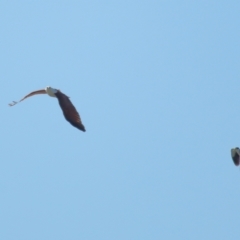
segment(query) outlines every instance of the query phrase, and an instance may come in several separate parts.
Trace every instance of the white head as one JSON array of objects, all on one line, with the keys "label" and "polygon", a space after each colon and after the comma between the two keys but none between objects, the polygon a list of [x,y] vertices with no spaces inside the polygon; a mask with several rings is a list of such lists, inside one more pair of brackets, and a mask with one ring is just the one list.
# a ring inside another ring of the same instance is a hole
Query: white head
[{"label": "white head", "polygon": [[56,94],[58,90],[50,87],[51,86],[47,86],[45,89],[47,94],[52,97],[56,97],[55,94],[55,92]]}]

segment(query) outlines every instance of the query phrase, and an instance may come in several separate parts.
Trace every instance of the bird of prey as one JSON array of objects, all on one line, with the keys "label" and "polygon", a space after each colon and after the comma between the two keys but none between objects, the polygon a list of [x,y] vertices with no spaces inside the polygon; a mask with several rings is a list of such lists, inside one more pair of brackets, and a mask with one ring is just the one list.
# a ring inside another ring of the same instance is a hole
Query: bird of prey
[{"label": "bird of prey", "polygon": [[236,148],[231,149],[231,153],[232,159],[235,165],[238,166],[239,166],[240,162],[240,150],[237,146]]},{"label": "bird of prey", "polygon": [[[84,126],[81,121],[81,119],[76,109],[70,100],[68,96],[67,96],[59,90],[57,89],[52,88],[48,86],[45,89],[34,91],[30,93],[24,97],[20,100],[18,101],[20,102],[29,97],[33,96],[37,94],[47,94],[51,97],[53,97],[57,98],[60,106],[62,110],[64,116],[67,121],[73,126],[84,132],[86,131]],[[13,106],[19,102],[13,101],[13,102],[9,104],[9,106]]]}]

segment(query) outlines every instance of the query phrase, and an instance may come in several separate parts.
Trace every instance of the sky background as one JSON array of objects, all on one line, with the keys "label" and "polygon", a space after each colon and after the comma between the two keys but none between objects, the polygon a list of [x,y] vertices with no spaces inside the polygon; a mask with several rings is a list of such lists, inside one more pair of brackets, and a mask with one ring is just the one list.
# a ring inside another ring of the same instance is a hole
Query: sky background
[{"label": "sky background", "polygon": [[[161,239],[230,240],[240,239],[240,170],[234,166],[230,153],[231,148],[240,146],[240,30],[240,2],[236,0],[167,1],[135,0],[131,1],[0,1],[0,72],[1,90],[0,101],[1,115],[0,138],[0,240],[40,240],[44,239],[73,240],[157,240]],[[44,88],[48,85],[59,89],[70,97],[81,116],[86,132],[81,132],[66,122],[56,99],[40,94],[10,108],[7,103],[21,98],[32,91]]]}]

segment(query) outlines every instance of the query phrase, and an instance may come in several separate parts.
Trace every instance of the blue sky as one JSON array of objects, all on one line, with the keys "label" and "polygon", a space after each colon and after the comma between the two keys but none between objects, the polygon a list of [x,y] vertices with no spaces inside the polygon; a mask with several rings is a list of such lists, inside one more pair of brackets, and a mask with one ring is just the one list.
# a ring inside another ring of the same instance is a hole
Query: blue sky
[{"label": "blue sky", "polygon": [[[240,220],[240,172],[231,161],[230,148],[240,146],[240,90],[240,46],[239,19],[240,1],[143,1],[0,1],[0,34],[1,38],[0,53],[1,105],[0,200],[0,238],[7,240],[77,239],[94,240],[198,239],[238,239]],[[83,133],[66,122],[56,100],[47,96],[35,96],[11,108],[7,104],[13,100],[18,100],[31,91],[44,88],[49,85],[60,90],[70,97],[80,114],[87,131]]]}]

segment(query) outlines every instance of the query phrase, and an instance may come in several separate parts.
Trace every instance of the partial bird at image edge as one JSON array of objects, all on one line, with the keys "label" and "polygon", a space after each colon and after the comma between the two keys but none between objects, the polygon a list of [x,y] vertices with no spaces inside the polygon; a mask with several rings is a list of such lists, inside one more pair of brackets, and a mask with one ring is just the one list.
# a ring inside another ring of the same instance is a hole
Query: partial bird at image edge
[{"label": "partial bird at image edge", "polygon": [[240,164],[240,150],[237,146],[236,148],[232,148],[231,151],[231,156],[233,161],[235,165],[235,166],[239,166]]}]

